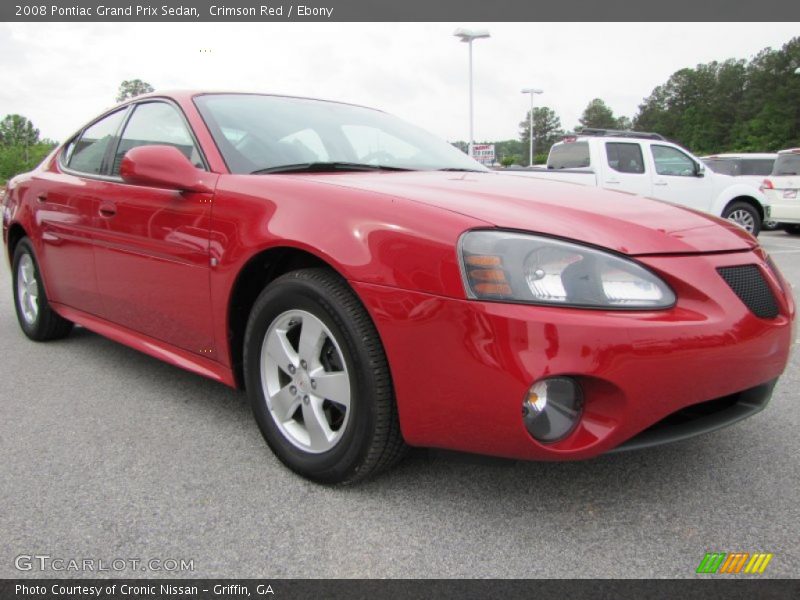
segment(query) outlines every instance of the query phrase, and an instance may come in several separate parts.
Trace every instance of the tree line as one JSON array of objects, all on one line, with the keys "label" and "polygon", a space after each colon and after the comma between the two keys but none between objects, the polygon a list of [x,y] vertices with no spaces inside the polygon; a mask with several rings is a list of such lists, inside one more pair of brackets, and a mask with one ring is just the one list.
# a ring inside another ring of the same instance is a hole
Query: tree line
[{"label": "tree line", "polygon": [[[698,154],[726,152],[771,152],[800,145],[800,73],[794,73],[800,66],[800,37],[795,37],[778,50],[767,47],[750,60],[732,58],[721,62],[716,61],[678,70],[663,84],[656,87],[639,105],[637,114],[632,118],[614,115],[612,109],[599,97],[589,102],[573,131],[578,132],[584,127],[639,130],[658,133]],[[551,146],[566,134],[559,117],[551,107],[543,106],[534,109],[533,124],[536,164],[544,163]],[[497,161],[506,166],[514,164],[527,165],[529,158],[529,110],[519,125],[519,138],[494,142]]]}]

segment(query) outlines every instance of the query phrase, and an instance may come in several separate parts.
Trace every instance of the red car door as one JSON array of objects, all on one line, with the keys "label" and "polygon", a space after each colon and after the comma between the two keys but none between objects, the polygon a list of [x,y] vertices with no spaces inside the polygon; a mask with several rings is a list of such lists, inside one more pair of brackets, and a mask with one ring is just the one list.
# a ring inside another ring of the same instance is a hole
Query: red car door
[{"label": "red car door", "polygon": [[212,195],[177,191],[126,184],[119,177],[119,167],[125,152],[134,147],[151,144],[166,144],[176,146],[199,168],[205,168],[202,156],[179,109],[168,101],[145,101],[135,106],[124,128],[114,155],[110,178],[98,200],[94,231],[95,241],[94,251],[99,292],[103,302],[103,315],[107,320],[189,351],[211,358],[215,357],[209,283],[209,236]]},{"label": "red car door", "polygon": [[41,247],[37,249],[51,301],[69,306],[91,314],[99,314],[101,306],[97,286],[91,233],[96,206],[96,188],[103,185],[103,175],[107,154],[128,109],[120,109],[98,120],[87,127],[66,146],[53,167],[36,175],[32,180],[30,193],[34,196],[35,221],[39,223],[41,234]]}]

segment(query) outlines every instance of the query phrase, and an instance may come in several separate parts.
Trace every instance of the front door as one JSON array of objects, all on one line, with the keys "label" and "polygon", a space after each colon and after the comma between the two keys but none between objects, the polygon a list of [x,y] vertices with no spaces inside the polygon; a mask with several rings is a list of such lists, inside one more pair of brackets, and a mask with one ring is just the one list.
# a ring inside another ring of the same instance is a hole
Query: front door
[{"label": "front door", "polygon": [[[127,184],[117,179],[105,187],[103,195],[99,198],[95,223],[95,260],[99,292],[103,302],[103,316],[108,320],[183,349],[211,358],[215,357],[209,283],[209,237],[212,194],[191,193]],[[122,133],[112,164],[111,177],[117,178],[124,153],[134,147],[151,144],[173,145],[183,152],[198,168],[206,168],[183,116],[175,106],[165,101],[148,101],[136,105]]]}]

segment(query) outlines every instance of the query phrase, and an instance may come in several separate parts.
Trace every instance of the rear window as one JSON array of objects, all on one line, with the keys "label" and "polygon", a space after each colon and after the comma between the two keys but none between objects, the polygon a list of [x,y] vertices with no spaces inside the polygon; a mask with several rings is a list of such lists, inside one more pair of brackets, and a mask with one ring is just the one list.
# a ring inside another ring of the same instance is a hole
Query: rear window
[{"label": "rear window", "polygon": [[749,160],[742,160],[740,168],[740,174],[743,175],[765,176],[771,174],[774,164],[774,159],[751,159]]},{"label": "rear window", "polygon": [[785,154],[779,156],[775,162],[771,175],[776,176],[796,175],[800,174],[800,154]]},{"label": "rear window", "polygon": [[570,142],[554,145],[551,149],[548,158],[547,169],[586,168],[590,166],[590,159],[589,146],[587,142]]}]

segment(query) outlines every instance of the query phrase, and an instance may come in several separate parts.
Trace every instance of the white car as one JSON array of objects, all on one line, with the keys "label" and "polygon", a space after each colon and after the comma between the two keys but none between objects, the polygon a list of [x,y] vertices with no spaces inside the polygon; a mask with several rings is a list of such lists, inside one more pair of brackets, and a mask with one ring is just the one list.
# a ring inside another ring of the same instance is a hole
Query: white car
[{"label": "white car", "polygon": [[795,235],[800,234],[800,148],[795,148],[780,151],[773,167],[773,172],[762,182],[761,189],[771,204],[771,218],[784,225],[787,232]]},{"label": "white car", "polygon": [[593,129],[583,129],[580,134],[567,136],[551,148],[546,169],[511,170],[508,175],[538,177],[558,181],[566,181],[636,194],[689,207],[733,221],[755,236],[760,231],[762,222],[769,218],[769,210],[764,196],[756,184],[741,181],[737,178],[707,170],[701,161],[685,149],[656,134],[640,132]]},{"label": "white car", "polygon": [[[708,168],[717,173],[736,177],[739,181],[759,187],[765,177],[772,173],[773,166],[778,154],[774,153],[721,153],[699,157]],[[778,228],[778,222],[773,219],[765,219],[761,227],[766,230],[772,230]]]}]

